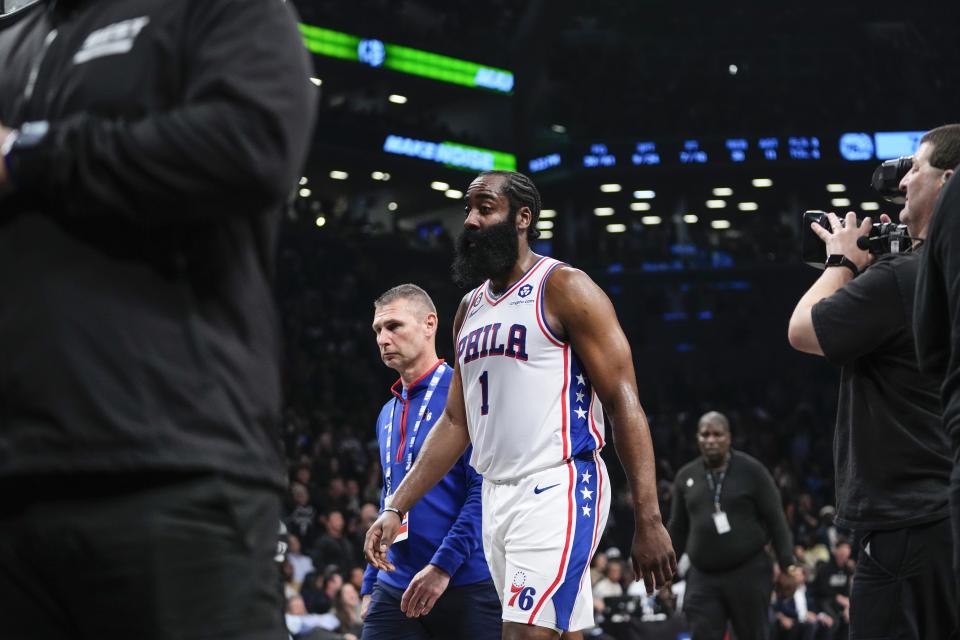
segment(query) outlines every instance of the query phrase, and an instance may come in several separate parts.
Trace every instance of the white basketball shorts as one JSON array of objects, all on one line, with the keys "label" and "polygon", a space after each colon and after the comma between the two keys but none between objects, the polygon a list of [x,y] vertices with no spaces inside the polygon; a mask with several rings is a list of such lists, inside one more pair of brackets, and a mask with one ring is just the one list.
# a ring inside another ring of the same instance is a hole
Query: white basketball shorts
[{"label": "white basketball shorts", "polygon": [[606,468],[597,451],[591,451],[563,463],[516,480],[498,482],[485,480],[483,486],[483,541],[485,555],[501,599],[503,620],[536,625],[563,631],[574,631],[594,626],[592,593],[589,566],[607,521],[611,492]]}]

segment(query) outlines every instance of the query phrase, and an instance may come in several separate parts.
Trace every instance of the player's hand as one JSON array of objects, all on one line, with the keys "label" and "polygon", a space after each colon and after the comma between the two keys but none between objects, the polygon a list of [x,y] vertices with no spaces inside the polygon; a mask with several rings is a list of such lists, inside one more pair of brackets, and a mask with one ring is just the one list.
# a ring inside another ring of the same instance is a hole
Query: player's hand
[{"label": "player's hand", "polygon": [[827,255],[840,254],[850,260],[861,270],[865,269],[873,260],[872,254],[858,247],[857,240],[862,236],[867,236],[871,229],[872,220],[867,216],[858,226],[855,212],[847,212],[843,227],[835,213],[831,212],[827,214],[831,230],[826,229],[817,223],[811,223],[812,229],[820,239],[824,241]]},{"label": "player's hand", "polygon": [[361,616],[361,619],[365,619],[366,615],[367,615],[372,598],[371,593],[366,595],[362,596],[360,616]]},{"label": "player's hand", "polygon": [[416,574],[405,591],[401,599],[401,610],[410,618],[427,615],[432,609],[449,584],[450,576],[446,571],[429,563],[425,568]]},{"label": "player's hand", "polygon": [[677,571],[677,563],[675,553],[669,535],[661,522],[637,526],[635,530],[631,551],[631,558],[634,572],[638,579],[642,577],[648,595],[653,595],[658,587],[668,584]]},{"label": "player's hand", "polygon": [[401,523],[400,516],[392,511],[383,511],[367,532],[364,545],[364,554],[369,563],[379,570],[394,572],[395,568],[387,558],[387,551],[398,533]]}]

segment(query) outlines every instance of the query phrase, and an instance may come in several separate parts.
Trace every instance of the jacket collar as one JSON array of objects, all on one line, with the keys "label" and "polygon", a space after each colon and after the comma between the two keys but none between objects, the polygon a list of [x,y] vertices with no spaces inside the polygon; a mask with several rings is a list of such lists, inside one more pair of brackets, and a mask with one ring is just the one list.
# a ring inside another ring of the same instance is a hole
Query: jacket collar
[{"label": "jacket collar", "polygon": [[[428,379],[441,364],[444,363],[444,359],[440,359],[419,377],[406,389],[406,397],[410,396],[422,389],[425,389],[429,383]],[[391,391],[394,396],[402,400],[405,400],[402,378],[398,378],[396,382],[391,387]]]}]

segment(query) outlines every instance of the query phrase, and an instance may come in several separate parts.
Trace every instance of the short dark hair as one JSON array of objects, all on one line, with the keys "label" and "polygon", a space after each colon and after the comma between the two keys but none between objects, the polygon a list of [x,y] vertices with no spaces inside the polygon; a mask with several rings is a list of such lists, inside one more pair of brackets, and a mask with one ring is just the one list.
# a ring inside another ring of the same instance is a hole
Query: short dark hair
[{"label": "short dark hair", "polygon": [[528,242],[532,242],[538,238],[540,234],[536,227],[541,212],[541,200],[539,192],[530,178],[524,174],[518,172],[501,170],[490,170],[479,173],[479,177],[490,176],[500,176],[505,178],[501,193],[507,197],[510,203],[511,214],[526,206],[531,210],[531,224],[527,231]]},{"label": "short dark hair", "polygon": [[726,432],[730,434],[730,423],[727,417],[722,413],[715,411],[709,411],[701,416],[697,424],[697,430],[699,431],[700,426],[706,422],[718,424],[723,427]]},{"label": "short dark hair", "polygon": [[920,145],[928,141],[933,147],[929,162],[931,166],[944,170],[956,168],[960,163],[960,124],[949,124],[938,127],[927,132],[920,140]]},{"label": "short dark hair", "polygon": [[437,314],[436,306],[426,291],[415,284],[407,283],[393,287],[379,296],[374,302],[375,310],[398,299],[403,299],[415,302],[421,305],[430,313]]}]

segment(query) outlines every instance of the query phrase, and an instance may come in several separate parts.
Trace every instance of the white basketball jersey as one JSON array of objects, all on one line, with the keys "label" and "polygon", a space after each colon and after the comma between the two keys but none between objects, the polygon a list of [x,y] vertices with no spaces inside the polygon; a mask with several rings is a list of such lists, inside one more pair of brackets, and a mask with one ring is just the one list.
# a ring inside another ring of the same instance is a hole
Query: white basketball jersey
[{"label": "white basketball jersey", "polygon": [[561,340],[553,333],[544,316],[544,285],[549,274],[563,263],[544,256],[498,298],[491,293],[489,280],[471,293],[465,318],[457,338],[457,357],[463,385],[467,422],[473,448],[471,464],[486,479],[496,481],[518,478],[560,464],[569,458],[601,448],[605,442],[602,408],[581,362],[568,343]]}]

